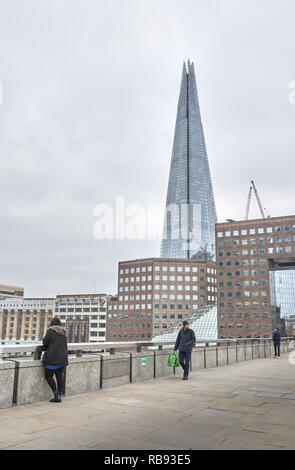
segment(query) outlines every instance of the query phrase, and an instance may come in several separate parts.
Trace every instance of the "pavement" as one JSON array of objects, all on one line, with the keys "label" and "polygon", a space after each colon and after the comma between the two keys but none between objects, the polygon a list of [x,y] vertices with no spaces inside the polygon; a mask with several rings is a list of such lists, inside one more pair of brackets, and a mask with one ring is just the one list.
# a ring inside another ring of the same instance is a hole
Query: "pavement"
[{"label": "pavement", "polygon": [[237,363],[227,366],[202,370],[191,373],[188,381],[182,381],[180,375],[172,376],[76,396],[64,397],[62,403],[42,402],[0,410],[0,449],[19,450],[55,450],[70,449],[135,450],[245,449],[265,449],[274,450],[295,449],[295,366],[288,361],[289,354],[285,354],[278,358],[266,358]]}]

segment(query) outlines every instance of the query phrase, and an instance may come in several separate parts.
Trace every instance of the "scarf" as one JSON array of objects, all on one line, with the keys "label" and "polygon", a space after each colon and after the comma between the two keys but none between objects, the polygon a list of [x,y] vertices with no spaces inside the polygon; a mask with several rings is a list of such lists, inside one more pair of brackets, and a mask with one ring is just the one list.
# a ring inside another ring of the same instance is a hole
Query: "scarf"
[{"label": "scarf", "polygon": [[62,326],[56,325],[54,325],[48,328],[49,329],[50,329],[61,335],[67,336],[66,335],[66,329]]}]

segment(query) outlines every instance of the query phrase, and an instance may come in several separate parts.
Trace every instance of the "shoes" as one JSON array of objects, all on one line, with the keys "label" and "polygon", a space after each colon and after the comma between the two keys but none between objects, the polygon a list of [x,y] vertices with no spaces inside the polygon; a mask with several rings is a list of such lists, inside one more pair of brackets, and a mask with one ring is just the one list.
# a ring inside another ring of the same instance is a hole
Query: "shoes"
[{"label": "shoes", "polygon": [[48,401],[53,402],[61,402],[62,400],[60,395],[56,392],[55,391],[54,396],[51,400]]},{"label": "shoes", "polygon": [[183,376],[183,380],[188,380],[188,376]]}]

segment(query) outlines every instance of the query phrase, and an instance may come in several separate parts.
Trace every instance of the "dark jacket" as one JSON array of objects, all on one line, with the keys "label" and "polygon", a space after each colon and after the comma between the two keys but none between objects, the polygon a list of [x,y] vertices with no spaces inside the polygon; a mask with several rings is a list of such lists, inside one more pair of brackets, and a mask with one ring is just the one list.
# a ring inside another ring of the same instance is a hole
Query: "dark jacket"
[{"label": "dark jacket", "polygon": [[280,342],[280,330],[277,330],[273,332],[273,341],[278,342]]},{"label": "dark jacket", "polygon": [[179,332],[176,341],[174,348],[174,352],[175,351],[179,348],[180,353],[181,352],[191,352],[192,350],[193,345],[196,341],[195,334],[193,330],[189,328],[189,329],[185,330],[183,327]]},{"label": "dark jacket", "polygon": [[42,349],[47,352],[45,352],[43,361],[45,365],[61,365],[65,366],[68,365],[68,355],[67,342],[66,331],[64,327],[57,326],[53,326],[48,328],[47,332],[43,340],[43,345]]}]

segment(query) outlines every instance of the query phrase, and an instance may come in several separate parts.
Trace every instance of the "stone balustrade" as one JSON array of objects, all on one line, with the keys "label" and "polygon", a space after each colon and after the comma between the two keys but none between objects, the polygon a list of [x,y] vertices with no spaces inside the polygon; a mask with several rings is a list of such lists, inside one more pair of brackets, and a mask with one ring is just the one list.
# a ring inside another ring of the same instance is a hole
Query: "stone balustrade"
[{"label": "stone balustrade", "polygon": [[[169,353],[173,351],[173,344],[166,342],[159,343],[149,342],[127,342],[125,343],[77,343],[68,345],[69,353],[69,363],[64,372],[64,395],[67,396],[98,391],[103,389],[176,374],[182,374],[182,368],[172,368],[167,365]],[[2,359],[0,363],[0,408],[6,408],[50,399],[52,393],[44,377],[44,366],[36,349],[36,345],[24,346],[1,346],[0,351]],[[191,371],[203,369],[226,366],[236,362],[246,361],[274,356],[272,340],[268,339],[234,340],[218,340],[198,340],[192,352]],[[281,338],[281,355],[293,349],[294,338]],[[23,356],[28,353],[34,354],[34,357]]]}]

